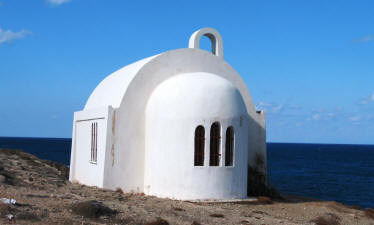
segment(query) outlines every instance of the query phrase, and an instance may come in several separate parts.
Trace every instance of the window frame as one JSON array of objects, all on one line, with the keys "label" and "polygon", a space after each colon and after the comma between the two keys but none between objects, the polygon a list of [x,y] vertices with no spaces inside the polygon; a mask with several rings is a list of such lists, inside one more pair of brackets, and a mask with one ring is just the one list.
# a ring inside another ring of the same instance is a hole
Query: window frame
[{"label": "window frame", "polygon": [[217,121],[213,123],[210,128],[210,143],[209,166],[220,166],[221,160],[221,135],[221,126],[219,122]]},{"label": "window frame", "polygon": [[235,130],[233,126],[229,126],[226,130],[225,150],[225,166],[228,167],[232,167],[234,166],[235,146]]},{"label": "window frame", "polygon": [[199,167],[204,166],[205,156],[205,130],[204,126],[200,125],[199,125],[195,128],[194,141],[194,166],[198,166]]},{"label": "window frame", "polygon": [[89,163],[90,162],[92,164],[97,164],[97,148],[98,130],[98,122],[92,122],[91,125],[91,152],[90,150],[91,155]]}]

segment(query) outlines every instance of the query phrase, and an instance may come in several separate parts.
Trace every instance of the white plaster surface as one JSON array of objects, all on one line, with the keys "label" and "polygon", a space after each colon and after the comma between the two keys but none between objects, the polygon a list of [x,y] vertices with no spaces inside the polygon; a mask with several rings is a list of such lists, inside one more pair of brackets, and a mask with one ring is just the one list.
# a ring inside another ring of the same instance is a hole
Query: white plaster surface
[{"label": "white plaster surface", "polygon": [[[246,197],[247,177],[245,171],[247,167],[248,125],[246,120],[239,124],[241,116],[247,117],[246,107],[238,90],[227,80],[213,74],[202,72],[175,75],[159,85],[152,94],[148,102],[146,112],[146,134],[145,193],[151,195],[181,199],[240,199]],[[219,166],[209,166],[209,152],[210,126],[215,122],[219,122],[221,127],[221,143],[220,150],[221,158]],[[200,125],[204,125],[206,132],[205,147],[205,161],[204,166],[194,166],[194,138],[195,128]],[[234,166],[224,166],[225,154],[225,133],[228,126],[233,126],[235,131]]]}]

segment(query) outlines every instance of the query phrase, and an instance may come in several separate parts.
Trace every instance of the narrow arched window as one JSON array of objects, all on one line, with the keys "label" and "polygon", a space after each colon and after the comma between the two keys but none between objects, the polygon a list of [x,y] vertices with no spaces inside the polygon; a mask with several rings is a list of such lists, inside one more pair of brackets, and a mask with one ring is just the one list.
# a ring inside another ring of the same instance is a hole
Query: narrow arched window
[{"label": "narrow arched window", "polygon": [[220,131],[220,126],[219,122],[214,122],[211,127],[210,134],[210,161],[209,165],[212,166],[219,166],[220,156],[220,138],[221,140]]},{"label": "narrow arched window", "polygon": [[203,126],[199,125],[195,130],[195,146],[194,165],[197,166],[203,166],[204,164],[204,160],[205,134],[205,130]]},{"label": "narrow arched window", "polygon": [[226,133],[225,153],[225,166],[233,166],[233,162],[234,146],[234,128],[231,126],[227,128]]}]

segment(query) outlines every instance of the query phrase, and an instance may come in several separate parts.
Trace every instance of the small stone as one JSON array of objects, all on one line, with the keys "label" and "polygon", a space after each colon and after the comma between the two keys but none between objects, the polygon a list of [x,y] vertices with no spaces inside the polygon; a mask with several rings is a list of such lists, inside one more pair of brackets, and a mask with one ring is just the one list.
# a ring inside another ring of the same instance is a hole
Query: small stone
[{"label": "small stone", "polygon": [[18,166],[20,163],[17,161],[11,161],[11,164],[14,166]]},{"label": "small stone", "polygon": [[21,212],[16,215],[16,219],[23,220],[30,220],[35,221],[39,220],[39,217],[35,214],[31,212],[23,211],[25,212]]},{"label": "small stone", "polygon": [[146,225],[169,225],[169,222],[165,220],[160,218],[161,219],[159,219],[146,223]]},{"label": "small stone", "polygon": [[4,183],[6,181],[6,177],[4,175],[0,175],[0,183]]},{"label": "small stone", "polygon": [[29,177],[29,181],[32,182],[34,179],[31,177]]}]

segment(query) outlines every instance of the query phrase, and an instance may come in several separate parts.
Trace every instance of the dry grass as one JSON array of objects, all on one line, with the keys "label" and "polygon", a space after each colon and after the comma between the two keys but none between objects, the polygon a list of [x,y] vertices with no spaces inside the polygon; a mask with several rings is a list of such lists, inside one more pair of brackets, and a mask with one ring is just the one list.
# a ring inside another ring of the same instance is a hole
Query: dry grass
[{"label": "dry grass", "polygon": [[313,222],[317,225],[340,225],[340,218],[334,214],[327,214],[323,216],[320,216],[310,221]]},{"label": "dry grass", "polygon": [[336,202],[328,202],[327,206],[332,209],[333,209],[338,212],[344,213],[348,213],[350,211],[350,207],[346,206],[343,204]]},{"label": "dry grass", "polygon": [[364,210],[364,212],[365,216],[369,218],[374,219],[374,209],[370,208],[368,208]]},{"label": "dry grass", "polygon": [[176,207],[172,208],[176,211],[186,211],[184,209]]},{"label": "dry grass", "polygon": [[211,217],[220,218],[224,218],[224,215],[223,214],[213,213],[215,214],[210,214]]},{"label": "dry grass", "polygon": [[146,223],[145,225],[169,225],[169,222],[163,219],[157,219],[157,220]]},{"label": "dry grass", "polygon": [[1,215],[3,216],[8,214],[9,212],[10,214],[10,209],[9,205],[5,204],[2,202],[0,202],[0,215]]}]

